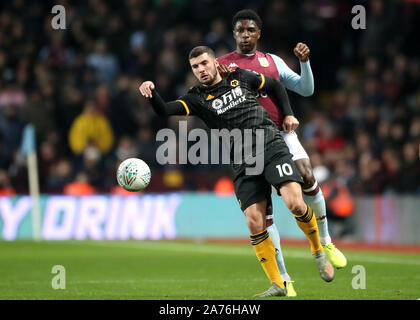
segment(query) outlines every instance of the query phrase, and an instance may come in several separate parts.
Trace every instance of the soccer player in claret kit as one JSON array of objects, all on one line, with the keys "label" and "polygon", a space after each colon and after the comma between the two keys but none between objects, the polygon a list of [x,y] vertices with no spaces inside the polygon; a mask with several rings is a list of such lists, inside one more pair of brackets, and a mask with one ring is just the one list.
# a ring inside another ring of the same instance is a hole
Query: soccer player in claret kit
[{"label": "soccer player in claret kit", "polygon": [[249,167],[246,160],[247,153],[241,154],[242,160],[236,163],[231,151],[231,162],[234,173],[234,188],[239,204],[245,215],[252,245],[259,261],[271,284],[270,289],[256,296],[262,297],[271,296],[287,296],[287,289],[282,279],[276,262],[274,245],[266,229],[266,211],[270,204],[267,199],[271,198],[271,186],[275,187],[282,196],[286,205],[296,218],[297,224],[309,239],[312,253],[321,278],[328,282],[334,279],[334,270],[327,258],[320,242],[316,220],[312,209],[303,202],[301,185],[303,182],[290,153],[279,131],[265,109],[257,103],[256,92],[266,90],[275,96],[281,103],[282,112],[287,115],[293,115],[284,87],[276,80],[254,72],[238,69],[231,73],[223,80],[217,69],[218,65],[213,50],[203,45],[190,50],[189,60],[193,73],[201,84],[189,90],[187,94],[175,101],[165,102],[158,93],[153,82],[145,81],[139,87],[141,94],[149,100],[158,115],[195,115],[201,118],[210,129],[242,130],[250,130],[253,136],[251,154],[257,154],[258,132],[263,132],[264,143],[262,152],[263,158],[263,171],[258,174],[247,174]]},{"label": "soccer player in claret kit", "polygon": [[[236,13],[232,20],[233,34],[237,47],[235,51],[217,58],[220,65],[219,70],[223,77],[236,68],[249,69],[280,81],[286,88],[304,96],[312,95],[314,88],[314,82],[309,60],[309,49],[304,43],[298,43],[294,51],[295,55],[300,59],[301,76],[292,71],[281,58],[275,55],[258,51],[256,46],[261,35],[262,21],[258,14],[252,10],[245,9]],[[282,109],[277,107],[275,99],[263,89],[258,93],[258,101],[266,110],[277,127],[281,130],[281,134],[293,156],[294,161],[304,181],[303,188],[304,200],[313,208],[318,224],[321,242],[329,259],[334,267],[339,268],[345,267],[347,263],[345,256],[334,246],[329,235],[327,221],[325,200],[321,190],[314,176],[308,155],[302,146],[294,130],[295,130],[299,123],[293,116],[282,113]],[[289,289],[289,295],[296,295],[293,286],[293,282],[287,272],[281,250],[279,233],[273,221],[272,215],[267,214],[267,229],[272,239],[276,249],[276,258],[282,278],[286,281],[286,285]]]}]

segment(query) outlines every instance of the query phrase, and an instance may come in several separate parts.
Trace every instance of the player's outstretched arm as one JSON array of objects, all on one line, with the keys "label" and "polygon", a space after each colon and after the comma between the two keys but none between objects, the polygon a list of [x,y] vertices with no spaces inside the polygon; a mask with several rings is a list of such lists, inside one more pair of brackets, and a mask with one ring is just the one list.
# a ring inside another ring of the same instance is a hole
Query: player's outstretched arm
[{"label": "player's outstretched arm", "polygon": [[286,88],[306,97],[312,95],[314,91],[314,79],[309,60],[309,56],[310,52],[309,48],[306,44],[302,43],[298,43],[294,49],[294,54],[299,58],[300,64],[301,74],[299,75],[289,68],[283,59],[273,54],[270,54],[274,61],[276,65],[279,75],[280,81],[284,84]]},{"label": "player's outstretched arm", "polygon": [[184,104],[181,100],[166,102],[162,99],[157,91],[153,82],[149,81],[145,81],[140,85],[139,90],[143,97],[149,100],[155,112],[159,115],[165,116],[172,115],[188,115],[189,111],[186,107],[185,101]]}]

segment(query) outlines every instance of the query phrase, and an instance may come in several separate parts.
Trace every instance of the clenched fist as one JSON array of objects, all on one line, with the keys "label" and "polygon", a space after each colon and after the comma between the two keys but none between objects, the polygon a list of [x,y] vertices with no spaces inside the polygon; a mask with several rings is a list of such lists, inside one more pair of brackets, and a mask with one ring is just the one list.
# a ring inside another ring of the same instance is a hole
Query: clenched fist
[{"label": "clenched fist", "polygon": [[294,53],[300,60],[300,61],[304,62],[308,61],[310,51],[307,45],[303,43],[299,42],[294,49]]}]

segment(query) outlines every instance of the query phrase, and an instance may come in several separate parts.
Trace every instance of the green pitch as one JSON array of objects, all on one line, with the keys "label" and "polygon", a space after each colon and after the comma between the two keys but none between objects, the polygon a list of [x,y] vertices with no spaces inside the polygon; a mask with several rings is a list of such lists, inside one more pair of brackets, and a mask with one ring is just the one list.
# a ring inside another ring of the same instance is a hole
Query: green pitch
[{"label": "green pitch", "polygon": [[[91,241],[40,242],[19,241],[15,242],[0,242],[0,299],[158,299],[252,299],[253,294],[266,290],[269,284],[250,246],[242,245],[157,241],[123,241],[119,242]],[[420,298],[420,255],[396,254],[372,252],[344,251],[349,261],[348,267],[336,271],[334,282],[326,283],[320,279],[308,248],[284,247],[283,250],[289,274],[295,279],[295,288],[298,294],[297,298],[275,298],[280,299],[407,299],[414,300]],[[51,272],[54,265],[62,265],[65,269],[65,289],[53,290],[52,285],[53,278],[57,275]],[[352,282],[361,285],[361,280],[353,277],[361,275],[355,265],[363,266],[366,272],[365,289],[353,289]]]}]

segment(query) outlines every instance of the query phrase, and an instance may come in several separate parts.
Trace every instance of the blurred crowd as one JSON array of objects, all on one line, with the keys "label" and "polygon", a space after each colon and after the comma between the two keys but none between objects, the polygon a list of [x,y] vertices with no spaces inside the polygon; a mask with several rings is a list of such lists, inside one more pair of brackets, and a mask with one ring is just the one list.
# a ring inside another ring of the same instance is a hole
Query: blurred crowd
[{"label": "blurred crowd", "polygon": [[[236,1],[206,0],[78,0],[44,1],[13,0],[0,2],[0,195],[28,193],[27,163],[20,150],[23,128],[28,123],[35,125],[40,185],[42,193],[91,194],[102,192],[124,193],[116,184],[115,173],[119,163],[129,157],[143,158],[152,168],[152,181],[148,191],[154,192],[180,190],[231,190],[225,180],[231,176],[229,166],[201,165],[161,165],[156,162],[156,150],[162,142],[156,142],[156,133],[163,128],[178,130],[178,122],[185,117],[164,118],[156,116],[150,106],[138,93],[138,85],[145,80],[153,80],[164,98],[172,100],[185,93],[195,82],[188,65],[187,56],[190,48],[204,43],[213,48],[219,56],[235,49],[230,18],[240,9],[251,8],[257,11],[264,21],[259,49],[279,55],[299,74],[299,63],[292,51],[297,42],[305,42],[312,49],[310,58],[315,80],[315,94],[307,99],[290,92],[292,106],[301,124],[297,132],[309,155],[320,183],[334,181],[346,186],[352,194],[365,195],[391,193],[420,194],[419,146],[420,142],[420,47],[416,32],[420,29],[420,5],[418,1],[331,1],[327,0],[287,1],[240,0]],[[351,26],[351,7],[360,3],[367,8],[367,29],[354,31]],[[65,30],[52,29],[52,6],[59,4],[66,9]],[[205,127],[199,119],[192,117],[188,119],[188,128]]]}]

